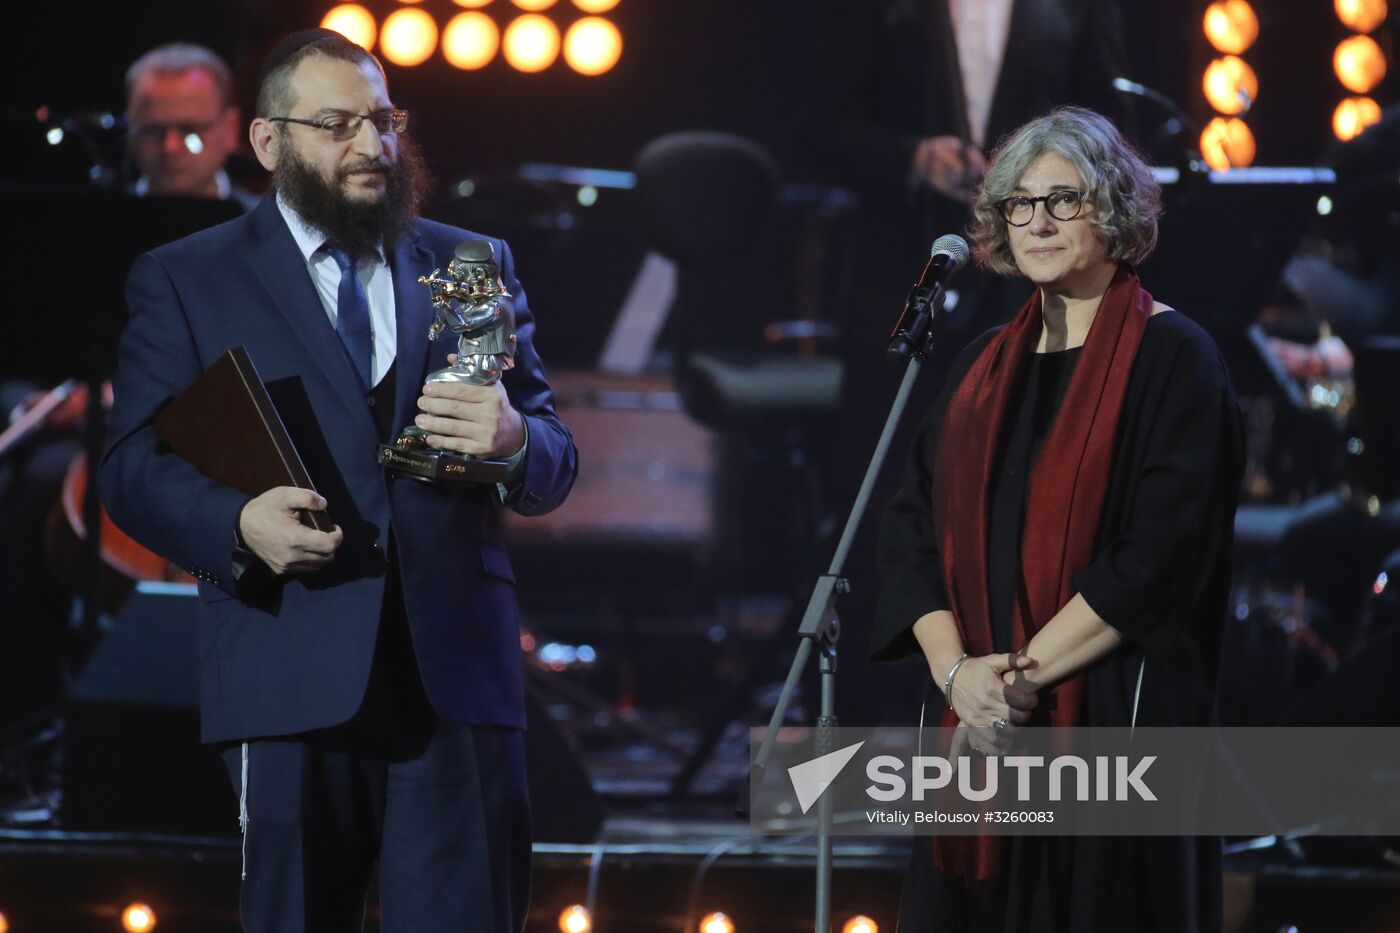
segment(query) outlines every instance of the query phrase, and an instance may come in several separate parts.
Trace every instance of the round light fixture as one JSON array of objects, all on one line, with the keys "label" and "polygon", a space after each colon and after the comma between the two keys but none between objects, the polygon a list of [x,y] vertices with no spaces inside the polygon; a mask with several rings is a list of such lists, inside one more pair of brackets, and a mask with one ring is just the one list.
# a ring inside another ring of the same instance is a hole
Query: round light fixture
[{"label": "round light fixture", "polygon": [[1240,54],[1249,48],[1258,36],[1259,24],[1257,16],[1251,5],[1245,0],[1218,0],[1208,6],[1204,19],[1204,32],[1215,49],[1223,53]]},{"label": "round light fixture", "polygon": [[1372,90],[1385,76],[1387,69],[1385,55],[1376,41],[1366,35],[1354,35],[1340,42],[1334,51],[1334,70],[1339,81],[1349,90],[1358,94],[1364,94]]},{"label": "round light fixture", "polygon": [[530,73],[539,72],[553,64],[559,53],[561,41],[558,29],[550,19],[538,14],[526,14],[516,18],[507,26],[503,36],[503,54],[510,65],[520,71]]},{"label": "round light fixture", "polygon": [[1375,100],[1368,97],[1352,97],[1341,101],[1335,109],[1332,122],[1334,134],[1340,141],[1348,141],[1361,134],[1366,128],[1380,121],[1381,108]]},{"label": "round light fixture", "polygon": [[607,72],[618,62],[622,51],[622,36],[616,26],[608,20],[600,17],[591,16],[580,19],[569,28],[564,38],[563,47],[564,58],[571,68],[583,75],[594,76]]},{"label": "round light fixture", "polygon": [[321,20],[320,26],[337,32],[356,44],[367,50],[372,49],[376,39],[377,25],[374,16],[363,6],[353,3],[345,3],[332,8]]},{"label": "round light fixture", "polygon": [[1232,117],[1216,117],[1209,122],[1203,131],[1200,140],[1200,151],[1211,168],[1221,171],[1227,171],[1232,168],[1248,166],[1252,163],[1256,152],[1256,145],[1252,132],[1243,120]]},{"label": "round light fixture", "polygon": [[732,920],[722,912],[713,912],[702,919],[699,929],[701,933],[735,933],[735,926]]},{"label": "round light fixture", "polygon": [[126,906],[121,915],[121,920],[123,928],[126,933],[149,933],[157,927],[157,917],[153,909],[147,904],[136,902]]},{"label": "round light fixture", "polygon": [[558,927],[561,933],[591,933],[592,928],[590,914],[583,905],[573,905],[566,908],[559,916]]},{"label": "round light fixture", "polygon": [[1344,26],[1354,31],[1364,33],[1370,32],[1379,26],[1385,19],[1388,13],[1388,5],[1386,0],[1335,0],[1334,7],[1337,16]]},{"label": "round light fixture", "polygon": [[442,34],[442,50],[444,58],[455,67],[465,70],[475,70],[485,66],[495,57],[500,45],[500,32],[491,17],[481,12],[465,12],[457,15],[449,21]]},{"label": "round light fixture", "polygon": [[1258,79],[1252,68],[1241,59],[1233,55],[1226,55],[1211,62],[1204,73],[1203,86],[1205,95],[1210,104],[1220,113],[1234,115],[1245,113],[1258,97]]},{"label": "round light fixture", "polygon": [[401,8],[388,16],[383,23],[380,39],[380,46],[385,58],[394,64],[405,67],[417,66],[427,60],[436,48],[438,39],[438,27],[432,16],[423,10],[415,8]]}]

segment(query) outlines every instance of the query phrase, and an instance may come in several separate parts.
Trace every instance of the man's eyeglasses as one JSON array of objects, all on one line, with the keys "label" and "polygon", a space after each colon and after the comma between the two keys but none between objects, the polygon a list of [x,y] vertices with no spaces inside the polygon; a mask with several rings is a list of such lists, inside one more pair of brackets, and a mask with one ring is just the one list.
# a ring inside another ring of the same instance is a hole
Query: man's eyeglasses
[{"label": "man's eyeglasses", "polygon": [[997,205],[1007,223],[1017,227],[1028,225],[1033,218],[1036,203],[1044,203],[1047,213],[1056,220],[1067,221],[1075,219],[1080,213],[1086,200],[1086,193],[1066,188],[1040,197],[1017,196],[1000,201]]},{"label": "man's eyeglasses", "polygon": [[409,115],[408,111],[395,109],[359,115],[349,114],[337,114],[317,120],[302,119],[287,117],[270,117],[269,122],[293,123],[317,128],[328,134],[333,141],[342,142],[350,140],[358,136],[363,122],[369,119],[379,135],[401,134],[406,130]]},{"label": "man's eyeglasses", "polygon": [[158,122],[129,124],[127,130],[129,135],[141,142],[152,143],[163,143],[173,129],[189,153],[199,154],[204,148],[204,136],[218,124],[218,119],[203,124],[189,123],[166,123]]}]

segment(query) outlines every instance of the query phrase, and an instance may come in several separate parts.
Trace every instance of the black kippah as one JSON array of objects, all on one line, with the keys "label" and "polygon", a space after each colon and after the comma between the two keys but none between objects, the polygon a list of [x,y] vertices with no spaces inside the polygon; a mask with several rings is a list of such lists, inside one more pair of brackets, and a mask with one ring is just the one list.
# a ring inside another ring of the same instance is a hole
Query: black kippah
[{"label": "black kippah", "polygon": [[317,27],[299,31],[289,35],[278,44],[263,62],[259,76],[259,88],[263,85],[272,71],[308,45],[328,39],[337,39],[349,42],[342,34],[333,30],[321,27]]}]

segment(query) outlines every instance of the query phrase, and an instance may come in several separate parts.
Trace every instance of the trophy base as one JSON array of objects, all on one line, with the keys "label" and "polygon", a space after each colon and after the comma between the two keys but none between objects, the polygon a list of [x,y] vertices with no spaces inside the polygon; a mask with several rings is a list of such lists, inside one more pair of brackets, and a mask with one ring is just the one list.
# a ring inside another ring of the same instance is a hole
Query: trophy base
[{"label": "trophy base", "polygon": [[378,462],[386,469],[396,471],[424,481],[452,484],[492,484],[505,482],[509,473],[508,465],[503,461],[477,459],[436,449],[403,449],[391,444],[380,444]]}]

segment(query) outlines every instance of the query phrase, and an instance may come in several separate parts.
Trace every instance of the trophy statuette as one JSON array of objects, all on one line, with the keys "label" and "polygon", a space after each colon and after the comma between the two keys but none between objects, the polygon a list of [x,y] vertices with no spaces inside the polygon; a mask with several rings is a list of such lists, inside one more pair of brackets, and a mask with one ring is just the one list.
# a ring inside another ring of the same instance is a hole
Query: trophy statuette
[{"label": "trophy statuette", "polygon": [[[439,270],[418,279],[431,289],[435,317],[427,338],[434,342],[445,330],[459,334],[456,363],[428,375],[426,383],[461,383],[492,386],[513,364],[517,341],[512,300],[501,280],[491,243],[480,240],[465,240],[456,247],[445,278],[439,278]],[[504,461],[487,460],[427,446],[428,432],[410,424],[391,444],[380,444],[379,463],[386,468],[423,480],[456,484],[505,482],[509,468]]]}]

